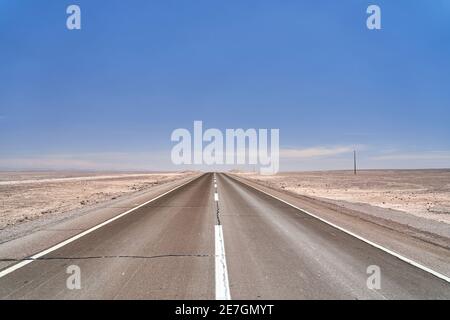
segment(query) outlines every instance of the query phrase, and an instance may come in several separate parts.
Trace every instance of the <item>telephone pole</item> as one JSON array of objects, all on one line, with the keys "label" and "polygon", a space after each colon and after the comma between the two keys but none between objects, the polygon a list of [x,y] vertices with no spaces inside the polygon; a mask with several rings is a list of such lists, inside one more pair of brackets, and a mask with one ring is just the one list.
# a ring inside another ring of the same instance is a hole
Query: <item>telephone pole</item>
[{"label": "telephone pole", "polygon": [[356,151],[355,149],[353,153],[354,157],[353,156],[354,160],[354,175],[358,174],[357,173],[357,168],[356,155]]}]

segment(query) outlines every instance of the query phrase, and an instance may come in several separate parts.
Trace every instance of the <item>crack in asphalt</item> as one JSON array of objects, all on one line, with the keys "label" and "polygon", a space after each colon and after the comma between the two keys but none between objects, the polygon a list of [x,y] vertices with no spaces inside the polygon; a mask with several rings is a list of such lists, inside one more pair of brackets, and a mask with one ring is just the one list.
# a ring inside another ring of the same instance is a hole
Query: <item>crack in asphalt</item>
[{"label": "crack in asphalt", "polygon": [[[220,214],[219,201],[215,201],[216,205],[216,213],[217,225],[221,225]],[[218,193],[218,188],[215,188],[214,192]],[[215,182],[216,184],[217,186],[217,182]]]},{"label": "crack in asphalt", "polygon": [[164,255],[147,256],[133,255],[103,255],[97,256],[75,257],[51,257],[29,258],[18,259],[16,258],[0,258],[0,262],[15,262],[28,261],[51,260],[78,260],[101,259],[114,259],[119,258],[142,259],[155,259],[160,258],[183,257],[212,257],[215,255],[205,254],[168,254]]},{"label": "crack in asphalt", "polygon": [[216,201],[216,213],[217,225],[221,225],[220,214],[219,203],[220,202]]}]

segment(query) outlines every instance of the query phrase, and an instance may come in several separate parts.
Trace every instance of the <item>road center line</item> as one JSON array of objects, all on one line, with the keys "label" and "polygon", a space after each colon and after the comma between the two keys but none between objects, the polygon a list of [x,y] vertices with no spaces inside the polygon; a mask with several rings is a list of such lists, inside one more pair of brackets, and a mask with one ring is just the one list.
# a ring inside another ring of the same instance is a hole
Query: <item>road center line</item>
[{"label": "road center line", "polygon": [[215,228],[215,274],[216,296],[216,300],[231,300],[229,285],[227,267],[225,253],[223,233],[221,225],[216,225]]},{"label": "road center line", "polygon": [[225,248],[223,232],[222,226],[220,223],[219,215],[218,196],[216,180],[216,177],[214,173],[215,190],[216,189],[214,196],[216,204],[217,212],[217,225],[215,225],[215,278],[216,300],[230,300],[231,296],[229,287],[228,274],[225,253]]},{"label": "road center line", "polygon": [[146,205],[176,190],[199,178],[197,177],[186,182],[150,200],[116,216],[105,221],[68,239],[57,244],[30,257],[26,258],[22,261],[5,269],[0,272],[0,278],[1,278],[16,270],[21,268],[29,264],[43,256],[56,250],[86,235],[116,220]]}]

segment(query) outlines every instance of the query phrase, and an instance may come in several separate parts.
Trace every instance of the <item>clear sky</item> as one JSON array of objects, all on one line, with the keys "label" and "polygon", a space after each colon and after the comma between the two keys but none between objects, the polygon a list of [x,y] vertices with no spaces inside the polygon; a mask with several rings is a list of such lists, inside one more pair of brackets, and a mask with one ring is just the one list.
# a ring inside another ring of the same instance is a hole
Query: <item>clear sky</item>
[{"label": "clear sky", "polygon": [[[367,168],[419,168],[450,167],[450,0],[364,1],[360,0],[330,1],[218,0],[175,1],[27,0],[0,0],[0,168],[111,169],[170,169],[171,132],[177,128],[192,128],[194,120],[202,120],[207,128],[279,128],[282,151],[282,170],[339,169],[352,167],[352,150],[357,147],[361,166]],[[369,4],[378,4],[382,11],[382,30],[372,32],[366,28],[366,9]],[[66,7],[71,4],[80,5],[82,12],[82,30],[70,31],[66,28]]]}]

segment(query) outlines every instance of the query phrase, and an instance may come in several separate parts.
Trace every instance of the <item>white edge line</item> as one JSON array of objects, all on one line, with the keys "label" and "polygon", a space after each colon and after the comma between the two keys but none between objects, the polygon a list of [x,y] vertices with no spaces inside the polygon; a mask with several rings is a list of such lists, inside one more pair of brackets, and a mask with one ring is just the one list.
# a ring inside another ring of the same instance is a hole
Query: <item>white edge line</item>
[{"label": "white edge line", "polygon": [[215,266],[216,294],[216,300],[230,300],[231,298],[228,278],[228,274],[225,253],[223,233],[221,225],[215,225]]},{"label": "white edge line", "polygon": [[30,263],[41,257],[62,247],[92,232],[122,217],[152,202],[180,188],[197,179],[202,176],[199,176],[184,183],[152,199],[129,210],[120,214],[101,223],[72,237],[53,246],[30,257],[26,258],[22,261],[5,269],[0,272],[0,278],[1,278],[14,271],[25,266]]},{"label": "white edge line", "polygon": [[423,265],[382,246],[364,238],[331,222],[328,221],[316,215],[298,207],[286,201],[271,194],[251,185],[244,183],[247,185],[257,190],[290,206],[327,224],[360,240],[391,255],[392,255],[405,262],[414,266],[435,276],[445,281],[450,283],[450,277],[433,270]]}]

